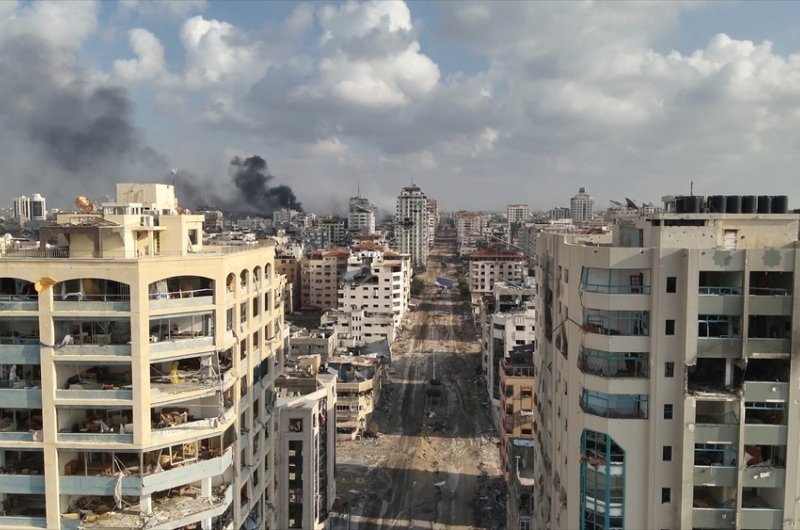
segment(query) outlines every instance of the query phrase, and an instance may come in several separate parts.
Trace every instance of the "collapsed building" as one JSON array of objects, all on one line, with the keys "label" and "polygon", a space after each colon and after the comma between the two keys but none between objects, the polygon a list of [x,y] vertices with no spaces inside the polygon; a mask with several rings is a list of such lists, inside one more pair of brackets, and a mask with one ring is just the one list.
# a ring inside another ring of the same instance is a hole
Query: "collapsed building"
[{"label": "collapsed building", "polygon": [[380,394],[383,379],[385,375],[381,367],[381,360],[376,356],[351,356],[349,357],[333,357],[328,359],[328,367],[331,373],[336,373],[338,378],[337,387],[337,404],[336,429],[341,438],[354,439],[361,436],[367,429]]}]

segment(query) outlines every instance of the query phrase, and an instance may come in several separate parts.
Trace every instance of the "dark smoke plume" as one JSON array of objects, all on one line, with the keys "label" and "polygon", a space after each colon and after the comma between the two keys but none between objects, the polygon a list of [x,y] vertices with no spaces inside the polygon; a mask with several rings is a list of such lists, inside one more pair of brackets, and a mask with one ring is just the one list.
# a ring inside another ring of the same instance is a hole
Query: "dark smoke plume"
[{"label": "dark smoke plume", "polygon": [[239,192],[240,198],[256,212],[269,216],[273,211],[283,208],[288,208],[302,211],[302,207],[291,188],[285,185],[272,186],[268,185],[275,177],[269,173],[266,161],[257,155],[244,159],[237,157],[231,160],[231,172],[235,186]]}]

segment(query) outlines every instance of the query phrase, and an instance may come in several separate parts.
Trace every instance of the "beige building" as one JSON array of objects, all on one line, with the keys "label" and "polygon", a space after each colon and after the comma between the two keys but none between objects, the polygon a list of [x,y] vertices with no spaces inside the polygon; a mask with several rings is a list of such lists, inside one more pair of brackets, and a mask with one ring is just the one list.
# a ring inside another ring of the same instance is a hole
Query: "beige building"
[{"label": "beige building", "polygon": [[583,244],[580,236],[543,234],[538,241],[538,349],[535,357],[536,485],[533,528],[795,528],[800,526],[798,503],[800,453],[791,445],[800,433],[800,365],[793,358],[800,331],[800,308],[794,294],[798,289],[798,214],[786,214],[786,197],[761,198],[749,197],[727,197],[730,213],[707,213],[701,197],[666,198],[666,213],[653,213],[614,228],[613,244]]},{"label": "beige building", "polygon": [[533,440],[533,391],[534,387],[533,366],[534,346],[529,345],[515,347],[512,352],[503,358],[500,364],[500,394],[501,456],[504,476],[507,481],[513,462],[509,462],[509,452],[513,441],[520,439]]},{"label": "beige building", "polygon": [[379,358],[368,356],[351,356],[347,357],[333,357],[328,360],[328,367],[337,372],[337,406],[336,427],[340,437],[352,439],[362,434],[367,427],[379,397],[381,386],[381,366]]},{"label": "beige building", "polygon": [[469,258],[469,275],[468,279],[470,292],[473,304],[477,304],[479,299],[483,296],[492,294],[496,282],[505,282],[521,284],[527,273],[527,264],[523,253],[489,249],[485,249],[472,253]]},{"label": "beige building", "polygon": [[179,215],[172,185],[119,184],[116,202],[106,204],[98,214],[60,214],[57,225],[42,228],[39,249],[13,249],[0,259],[0,461],[5,471],[0,477],[1,526],[19,528],[78,528],[141,527],[171,529],[197,524],[204,528],[240,528],[249,518],[263,528],[279,529],[274,487],[273,377],[282,370],[285,335],[279,292],[283,285],[275,273],[273,246],[207,247],[201,241],[203,216]]},{"label": "beige building", "polygon": [[292,255],[279,253],[275,257],[276,272],[285,277],[289,296],[285,297],[287,302],[285,310],[287,314],[301,308],[301,261]]},{"label": "beige building", "polygon": [[420,187],[413,185],[408,187],[404,187],[397,199],[396,209],[394,221],[394,230],[396,242],[396,248],[402,253],[410,255],[412,267],[425,269],[430,246],[433,242],[432,233],[433,227],[431,217],[430,201]]},{"label": "beige building", "polygon": [[348,248],[342,247],[329,250],[316,250],[301,258],[301,309],[323,309],[336,308],[338,304],[338,294],[339,280],[347,269],[347,262],[351,252]]}]

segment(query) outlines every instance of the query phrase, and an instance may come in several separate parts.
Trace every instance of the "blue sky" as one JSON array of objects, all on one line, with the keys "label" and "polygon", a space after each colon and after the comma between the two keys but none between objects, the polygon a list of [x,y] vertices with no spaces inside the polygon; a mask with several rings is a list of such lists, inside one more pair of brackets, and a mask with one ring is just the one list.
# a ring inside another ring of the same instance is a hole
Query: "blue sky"
[{"label": "blue sky", "polygon": [[0,7],[0,90],[8,95],[0,105],[0,155],[9,162],[3,171],[9,197],[37,191],[63,202],[89,188],[111,194],[115,180],[161,181],[175,167],[191,200],[237,200],[230,173],[230,160],[257,154],[267,160],[275,184],[289,184],[305,205],[320,212],[342,210],[360,180],[362,193],[388,210],[401,186],[413,179],[446,209],[501,209],[507,203],[528,202],[534,209],[563,204],[583,185],[602,203],[627,196],[656,203],[661,195],[681,192],[691,177],[700,193],[771,193],[798,196],[794,175],[800,112],[800,6],[792,2],[359,2],[129,2],[3,3]]}]

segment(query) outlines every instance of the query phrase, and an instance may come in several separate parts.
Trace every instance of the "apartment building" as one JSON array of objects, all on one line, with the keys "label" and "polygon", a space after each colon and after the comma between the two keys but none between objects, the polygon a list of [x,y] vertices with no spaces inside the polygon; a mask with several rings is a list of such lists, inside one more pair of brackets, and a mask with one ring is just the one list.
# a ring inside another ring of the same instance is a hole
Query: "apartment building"
[{"label": "apartment building", "polygon": [[292,255],[285,252],[276,251],[275,265],[277,274],[284,276],[286,283],[288,292],[285,296],[286,302],[285,312],[290,313],[302,306],[301,295],[301,260]]},{"label": "apartment building", "polygon": [[285,372],[276,380],[279,434],[276,446],[276,491],[278,519],[276,528],[283,529],[322,530],[327,528],[328,515],[335,499],[336,387],[336,376],[319,372],[320,360],[317,355],[305,358],[296,369]]},{"label": "apartment building", "polygon": [[47,217],[46,199],[38,193],[34,193],[31,197],[23,196],[14,199],[13,204],[13,217],[18,220],[19,224],[22,226],[32,221],[45,221]]},{"label": "apartment building", "polygon": [[532,523],[534,490],[536,486],[536,475],[534,442],[526,439],[514,439],[508,449],[508,460],[510,464],[507,481],[507,521],[506,528],[510,530],[530,530],[534,527]]},{"label": "apartment building", "polygon": [[[502,401],[506,389],[501,383],[504,373],[503,362],[514,354],[516,359],[520,355],[526,355],[529,360],[535,350],[535,331],[536,314],[534,308],[535,288],[531,285],[514,285],[499,281],[494,287],[493,293],[482,298],[479,305],[482,342],[482,368],[486,378],[487,390],[490,400],[492,413],[498,432],[506,432],[504,420],[505,405]],[[521,421],[521,417],[512,410],[510,415]],[[509,388],[518,383],[509,380]]]},{"label": "apartment building", "polygon": [[371,204],[367,198],[358,196],[356,197],[351,197],[349,201],[348,231],[352,233],[360,233],[371,234],[375,232],[376,228],[376,224],[375,215],[377,208]]},{"label": "apartment building", "polygon": [[509,460],[510,449],[513,441],[523,439],[533,441],[533,392],[534,388],[533,365],[533,357],[535,349],[535,342],[523,345],[516,345],[502,359],[499,366],[500,392],[500,422],[501,459],[504,478],[508,481],[512,464]]},{"label": "apartment building", "polygon": [[432,244],[429,204],[428,199],[420,187],[413,185],[403,188],[397,199],[394,227],[395,238],[397,242],[396,248],[403,254],[409,254],[411,258],[411,265],[416,268],[425,268],[430,245]]},{"label": "apartment building", "polygon": [[174,529],[196,524],[203,528],[240,528],[247,521],[258,521],[261,528],[281,529],[275,504],[274,403],[273,377],[281,372],[286,335],[279,293],[283,286],[274,271],[273,246],[209,247],[202,243],[203,216],[179,215],[173,186],[157,184],[118,184],[116,202],[104,204],[101,213],[60,214],[55,225],[42,227],[38,248],[14,248],[1,258],[0,292],[0,461],[5,471],[0,477],[1,528],[139,528]]},{"label": "apartment building", "polygon": [[484,249],[469,255],[469,274],[468,281],[473,305],[477,304],[479,299],[485,295],[492,294],[496,282],[522,283],[527,273],[527,263],[523,254],[519,252],[504,251],[493,249]]},{"label": "apartment building", "polygon": [[350,251],[346,246],[329,250],[316,250],[303,257],[300,262],[301,300],[301,309],[325,309],[338,307],[338,290],[340,278],[346,272]]},{"label": "apartment building", "polygon": [[338,346],[338,334],[334,328],[323,328],[310,330],[305,328],[300,328],[295,331],[293,328],[291,335],[289,359],[294,360],[301,356],[314,355],[319,355],[322,363],[326,363],[329,357],[333,356]]},{"label": "apartment building", "polygon": [[428,212],[428,236],[429,246],[432,246],[434,242],[436,229],[439,223],[440,217],[438,206],[438,202],[434,199],[428,198],[427,208]]},{"label": "apartment building", "polygon": [[349,356],[347,357],[335,357],[329,358],[327,366],[337,372],[337,406],[336,426],[338,437],[346,439],[354,439],[362,434],[367,428],[380,394],[382,379],[381,362],[379,358],[372,356]]},{"label": "apartment building", "polygon": [[353,307],[346,310],[328,310],[323,313],[320,322],[321,327],[329,327],[335,329],[338,339],[338,348],[354,348],[375,342],[385,340],[391,343],[395,340],[397,329],[395,325],[395,317],[392,311],[386,310]]},{"label": "apartment building", "polygon": [[460,256],[467,256],[478,250],[477,242],[485,239],[489,218],[487,214],[472,212],[463,211],[456,213],[455,220],[456,232],[458,244],[458,252]]},{"label": "apartment building", "polygon": [[578,193],[570,199],[570,212],[569,216],[574,223],[581,223],[589,220],[593,217],[594,211],[594,200],[592,196],[587,193],[585,187],[580,187]]},{"label": "apartment building", "polygon": [[798,214],[787,214],[787,197],[711,197],[708,203],[695,197],[664,197],[665,211],[641,216],[634,222],[615,226],[612,244],[585,244],[579,235],[543,234],[538,241],[538,343],[535,358],[536,481],[533,526],[540,528],[792,528],[800,526],[797,498],[800,453],[790,448],[799,430],[800,366],[793,356],[798,339],[800,308],[794,295],[798,288]]}]

